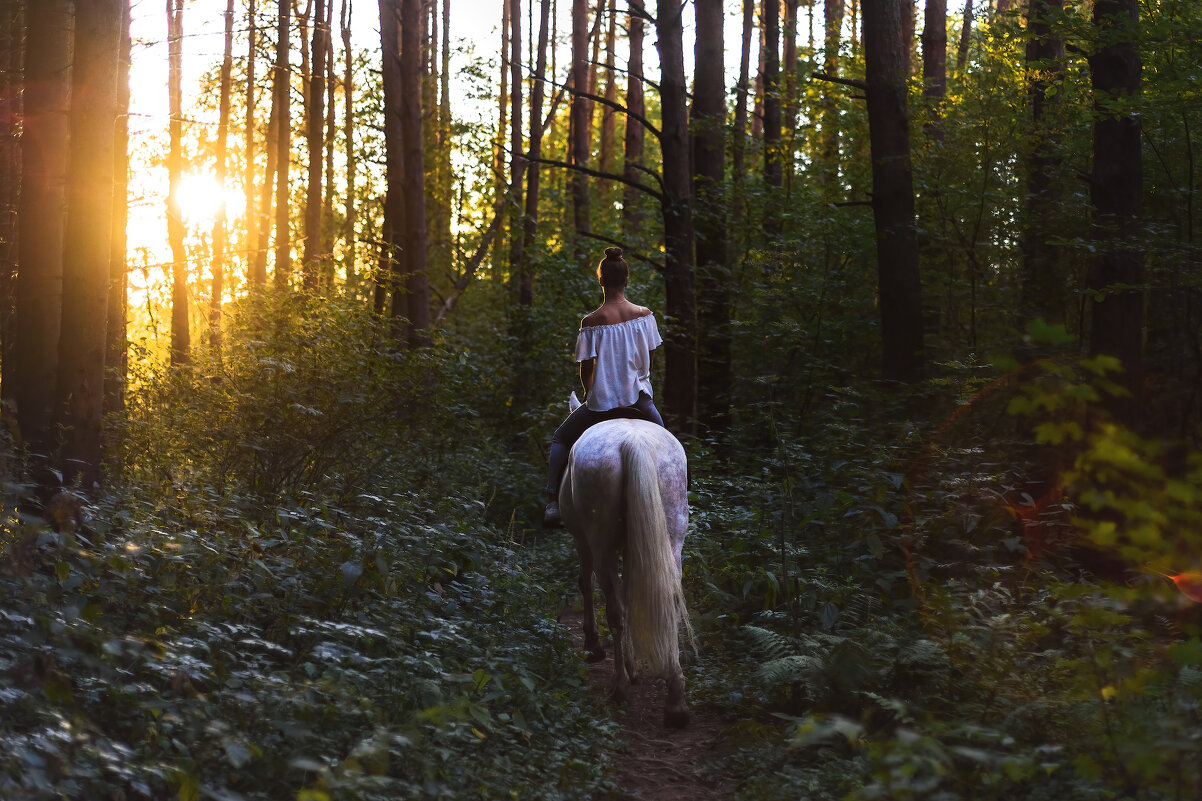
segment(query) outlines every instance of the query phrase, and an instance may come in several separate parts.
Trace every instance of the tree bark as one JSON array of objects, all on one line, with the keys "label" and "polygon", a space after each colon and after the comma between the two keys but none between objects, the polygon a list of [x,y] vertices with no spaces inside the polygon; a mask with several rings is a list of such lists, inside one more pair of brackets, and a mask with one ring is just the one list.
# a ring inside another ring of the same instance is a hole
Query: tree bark
[{"label": "tree bark", "polygon": [[1052,20],[1063,12],[1063,0],[1030,0],[1027,18],[1028,38],[1026,53],[1027,83],[1027,100],[1031,115],[1031,147],[1026,160],[1027,190],[1025,201],[1026,223],[1023,238],[1023,263],[1022,306],[1027,316],[1042,316],[1051,323],[1063,323],[1066,317],[1065,297],[1062,278],[1059,274],[1060,248],[1051,241],[1054,237],[1052,216],[1059,203],[1056,177],[1060,167],[1059,138],[1061,120],[1058,110],[1062,105],[1059,89],[1063,79],[1065,50],[1063,39],[1053,32]]},{"label": "tree bark", "polygon": [[[1141,63],[1138,48],[1138,0],[1095,0],[1091,20],[1097,36],[1095,52],[1089,57],[1094,103],[1090,197],[1093,206],[1092,237],[1095,244],[1089,267],[1092,318],[1090,342],[1091,352],[1116,356],[1123,364],[1127,385],[1137,399],[1143,371],[1144,265],[1140,246],[1142,197],[1141,129],[1137,105],[1140,93]],[[1133,413],[1138,406],[1134,403],[1126,411]]]},{"label": "tree bark", "polygon": [[322,272],[323,250],[323,164],[325,144],[324,131],[325,125],[326,63],[328,28],[328,0],[315,0],[313,12],[310,66],[306,106],[307,116],[306,123],[308,160],[302,283],[305,290],[314,291],[318,288]]},{"label": "tree bark", "polygon": [[724,70],[723,0],[695,0],[696,22],[695,71],[692,127],[693,181],[696,215],[697,373],[697,414],[700,431],[705,435],[721,436],[726,430],[730,398],[730,313],[729,302],[732,274],[728,264],[727,221],[725,203],[725,129],[726,93]]},{"label": "tree bark", "polygon": [[[763,104],[764,170],[764,180],[769,187],[778,188],[782,186],[782,174],[783,154],[780,147],[781,126],[780,59],[779,53],[780,25],[780,0],[764,0],[763,10],[764,40],[764,100]],[[779,232],[778,211],[772,208],[774,202],[769,198],[769,210],[766,216],[765,227],[770,234]]]},{"label": "tree bark", "polygon": [[863,7],[864,40],[866,64],[867,106],[872,161],[873,199],[878,265],[878,286],[882,341],[883,377],[902,381],[918,381],[925,373],[925,363],[921,307],[921,286],[918,261],[906,86],[909,69],[909,41],[904,38],[903,20],[910,12],[910,0],[865,0]]},{"label": "tree bark", "polygon": [[59,339],[58,374],[55,399],[62,436],[62,467],[64,483],[78,481],[90,492],[99,482],[108,292],[111,251],[118,63],[120,56],[122,0],[76,0],[67,196],[67,211],[63,255],[62,331]]},{"label": "tree bark", "polygon": [[742,0],[742,27],[739,74],[736,93],[733,137],[731,147],[732,171],[732,218],[735,231],[745,231],[746,174],[745,157],[747,136],[750,57],[752,33],[754,29],[755,0]]},{"label": "tree bark", "polygon": [[400,110],[402,87],[400,61],[400,18],[396,0],[379,0],[382,61],[382,80],[384,109],[385,169],[386,190],[384,203],[380,255],[376,278],[375,308],[378,315],[383,313],[387,292],[392,292],[392,314],[394,318],[404,317],[408,312],[404,291],[404,254],[401,249],[404,216],[403,151],[403,136],[401,131]]},{"label": "tree bark", "polygon": [[173,366],[185,365],[191,362],[188,299],[188,264],[184,241],[185,231],[178,192],[182,175],[182,70],[183,0],[167,0],[169,65],[169,123],[170,137],[168,161],[169,185],[167,220],[168,238],[172,254],[171,329],[170,361]]},{"label": "tree bark", "polygon": [[0,396],[6,401],[15,400],[16,380],[16,276],[19,259],[17,237],[21,179],[21,152],[19,134],[21,73],[23,52],[23,34],[22,3],[17,0],[5,0],[0,6],[0,69],[0,96],[5,97],[7,106],[0,122],[0,349]]},{"label": "tree bark", "polygon": [[[821,143],[820,147],[821,171],[824,195],[827,202],[834,202],[839,194],[837,185],[839,176],[839,113],[833,86],[824,82],[821,104]],[[843,0],[824,0],[824,72],[831,77],[838,77],[840,68],[839,58],[844,7]]]},{"label": "tree bark", "polygon": [[494,148],[493,178],[494,188],[494,196],[501,197],[505,192],[505,164],[504,153],[508,134],[509,76],[510,71],[509,58],[510,5],[508,0],[502,0],[502,10],[500,66],[500,92],[498,98],[498,123]]},{"label": "tree bark", "polygon": [[28,451],[33,456],[48,460],[54,447],[53,422],[62,296],[64,217],[70,99],[72,3],[67,0],[46,0],[26,5],[26,53],[23,96],[22,167],[18,240],[19,266],[16,284],[16,388],[19,426]]},{"label": "tree bark", "polygon": [[[259,241],[260,211],[256,202],[255,185],[255,118],[256,96],[255,92],[256,68],[256,0],[248,0],[248,42],[246,62],[245,115],[244,128],[244,160],[243,189],[245,200],[246,237],[245,242],[248,289],[253,293],[266,283],[266,266],[265,257],[260,261],[261,246]],[[271,179],[268,173],[266,184]]]},{"label": "tree bark", "polygon": [[792,160],[793,138],[796,126],[797,104],[797,32],[799,0],[784,0],[785,16],[783,29],[781,77],[780,86],[782,98],[782,126],[786,140],[786,148],[789,154],[785,165]]},{"label": "tree bark", "polygon": [[341,39],[343,44],[344,66],[343,78],[344,112],[343,131],[345,151],[346,193],[344,204],[344,233],[345,247],[344,268],[348,285],[354,285],[357,271],[356,203],[355,199],[356,185],[357,151],[354,142],[354,82],[352,36],[351,28],[352,18],[351,0],[342,0],[340,16]]},{"label": "tree bark", "polygon": [[943,141],[943,132],[940,120],[940,107],[946,95],[947,80],[946,73],[947,49],[947,0],[926,0],[924,26],[922,37],[923,49],[923,74],[924,96],[926,100],[928,119],[924,124],[924,133],[938,141]]},{"label": "tree bark", "polygon": [[525,239],[522,219],[523,193],[519,178],[524,164],[523,131],[522,29],[520,0],[504,0],[509,4],[511,89],[510,106],[509,181],[511,185],[518,180],[515,194],[510,205],[509,224],[510,247],[509,258],[511,291],[516,295],[521,293],[522,275],[526,269],[524,249]]},{"label": "tree bark", "polygon": [[406,343],[411,347],[427,344],[429,321],[429,296],[427,280],[428,259],[424,179],[425,167],[422,116],[422,43],[421,0],[401,0],[401,50],[400,67],[401,77],[400,120],[404,151],[403,162],[404,218],[404,245],[406,253],[406,272],[407,316]]},{"label": "tree bark", "polygon": [[130,75],[132,44],[130,26],[131,0],[122,0],[120,27],[120,48],[117,77],[116,124],[114,134],[114,188],[107,302],[107,322],[103,412],[105,416],[125,411],[125,388],[128,371],[127,322],[128,314],[127,287],[127,240],[129,161],[128,155],[129,137]]},{"label": "tree bark", "polygon": [[336,267],[333,257],[335,234],[333,205],[336,194],[334,155],[337,134],[336,91],[339,81],[336,71],[335,55],[332,35],[334,0],[329,0],[326,23],[327,33],[325,37],[326,49],[326,99],[324,148],[322,220],[321,249],[320,253],[321,271],[320,279],[324,288],[332,289],[335,283]]},{"label": "tree bark", "polygon": [[[645,141],[645,127],[636,117],[643,117],[645,112],[643,77],[644,18],[645,10],[642,0],[630,0],[629,31],[629,49],[626,92],[626,106],[629,111],[625,124],[623,155],[624,160],[623,175],[628,181],[638,180],[642,164]],[[640,208],[641,192],[626,183],[623,196],[623,223],[627,231],[632,232],[639,230],[643,216]]]},{"label": "tree bark", "polygon": [[665,416],[679,433],[692,433],[694,420],[696,388],[695,341],[696,334],[693,262],[694,233],[690,200],[691,189],[688,127],[684,68],[682,16],[684,5],[680,0],[657,0],[656,23],[661,70],[660,93],[663,126],[660,137],[664,196],[663,207],[665,251]]},{"label": "tree bark", "polygon": [[[589,111],[587,99],[580,93],[580,89],[588,86],[588,6],[586,0],[573,0],[572,21],[571,79],[572,87],[578,91],[572,96],[570,130],[571,163],[578,167],[587,167],[589,162],[590,138]],[[590,230],[589,190],[587,176],[577,169],[570,177],[575,241],[574,250],[577,262],[583,263],[587,258],[584,234]]]},{"label": "tree bark", "polygon": [[290,194],[291,118],[290,107],[291,87],[290,74],[290,11],[289,0],[279,0],[278,9],[276,65],[274,86],[276,98],[277,120],[275,146],[276,150],[275,245],[274,283],[277,289],[286,289],[291,275]]},{"label": "tree bark", "polygon": [[[529,146],[530,159],[526,167],[525,211],[523,233],[524,242],[523,251],[529,260],[533,254],[536,240],[541,176],[538,161],[541,157],[543,101],[544,101],[550,19],[550,0],[541,0],[536,66],[531,85],[531,98],[529,114],[530,141]],[[533,271],[528,264],[523,264],[518,287],[518,304],[527,309],[533,305]]]},{"label": "tree bark", "polygon": [[974,16],[973,9],[973,0],[966,0],[962,20],[962,25],[957,54],[956,67],[958,75],[963,73],[967,65]]},{"label": "tree bark", "polygon": [[[224,51],[220,77],[219,119],[216,149],[216,180],[224,195],[227,171],[227,156],[231,90],[234,0],[226,0]],[[209,308],[209,344],[214,353],[219,356],[221,348],[221,320],[225,270],[227,239],[225,206],[223,202],[216,213],[212,233],[212,259],[211,288]]]},{"label": "tree bark", "polygon": [[[604,96],[610,104],[616,103],[617,98],[615,46],[616,42],[616,0],[608,0],[607,10],[608,22],[605,38],[605,89]],[[602,120],[600,133],[598,166],[600,171],[608,173],[613,171],[616,130],[616,114],[613,105],[605,105],[602,110]]]}]

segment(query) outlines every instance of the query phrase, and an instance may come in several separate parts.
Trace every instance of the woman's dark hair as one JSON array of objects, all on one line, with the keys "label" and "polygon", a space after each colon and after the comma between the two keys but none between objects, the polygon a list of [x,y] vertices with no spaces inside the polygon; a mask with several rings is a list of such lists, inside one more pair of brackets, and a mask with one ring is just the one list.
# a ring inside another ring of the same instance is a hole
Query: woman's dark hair
[{"label": "woman's dark hair", "polygon": [[600,285],[606,288],[622,287],[626,286],[628,280],[629,268],[623,257],[623,250],[619,247],[610,247],[605,250],[605,256],[597,268],[597,274]]}]

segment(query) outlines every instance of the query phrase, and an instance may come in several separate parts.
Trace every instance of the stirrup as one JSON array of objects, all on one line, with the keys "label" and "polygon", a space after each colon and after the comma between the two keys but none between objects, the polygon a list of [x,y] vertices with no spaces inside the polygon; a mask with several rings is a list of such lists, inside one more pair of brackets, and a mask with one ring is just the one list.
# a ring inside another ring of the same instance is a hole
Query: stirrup
[{"label": "stirrup", "polygon": [[558,501],[552,499],[547,505],[544,513],[543,524],[543,528],[558,528],[563,526]]}]

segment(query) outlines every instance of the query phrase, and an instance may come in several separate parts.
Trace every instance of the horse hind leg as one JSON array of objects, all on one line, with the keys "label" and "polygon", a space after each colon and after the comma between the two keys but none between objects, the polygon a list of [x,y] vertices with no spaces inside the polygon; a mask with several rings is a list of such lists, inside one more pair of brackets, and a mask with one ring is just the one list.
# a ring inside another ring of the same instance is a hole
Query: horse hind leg
[{"label": "horse hind leg", "polygon": [[583,627],[585,640],[586,662],[593,663],[604,661],[606,654],[605,650],[600,641],[596,618],[593,588],[593,559],[586,543],[578,542],[581,565],[578,586],[582,595],[583,609]]},{"label": "horse hind leg", "polygon": [[686,703],[685,696],[685,683],[682,670],[676,665],[675,672],[667,678],[668,697],[664,712],[663,725],[667,728],[682,728],[688,725],[691,719],[691,713]]},{"label": "horse hind leg", "polygon": [[628,665],[631,659],[629,644],[626,633],[626,606],[621,583],[617,576],[615,566],[611,565],[599,575],[605,598],[607,619],[613,639],[614,655],[614,678],[611,694],[613,701],[624,702],[629,698],[630,675]]}]

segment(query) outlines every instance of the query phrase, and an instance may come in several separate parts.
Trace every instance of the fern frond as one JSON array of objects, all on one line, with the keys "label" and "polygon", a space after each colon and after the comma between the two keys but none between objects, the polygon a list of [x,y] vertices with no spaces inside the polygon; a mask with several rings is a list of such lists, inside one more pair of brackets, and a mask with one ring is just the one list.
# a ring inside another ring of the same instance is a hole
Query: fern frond
[{"label": "fern frond", "polygon": [[798,647],[795,641],[788,637],[767,629],[751,625],[744,625],[743,629],[749,641],[753,654],[761,661],[767,661],[774,660],[797,654]]}]

